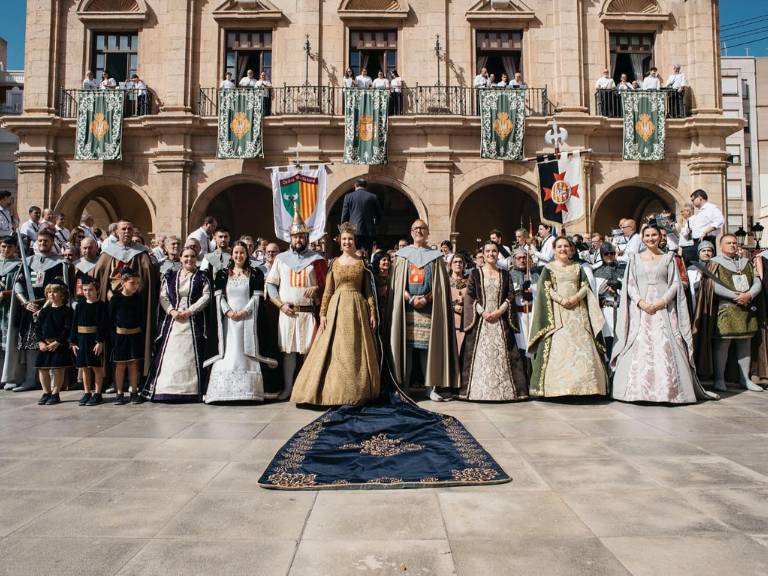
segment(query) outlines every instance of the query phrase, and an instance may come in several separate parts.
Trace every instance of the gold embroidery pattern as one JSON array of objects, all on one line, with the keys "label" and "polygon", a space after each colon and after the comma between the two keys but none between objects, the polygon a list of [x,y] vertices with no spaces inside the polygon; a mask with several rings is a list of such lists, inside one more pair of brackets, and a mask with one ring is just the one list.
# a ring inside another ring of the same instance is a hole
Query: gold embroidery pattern
[{"label": "gold embroidery pattern", "polygon": [[458,481],[465,482],[487,481],[495,479],[498,475],[496,471],[490,468],[473,468],[471,467],[459,470],[452,470],[453,478]]},{"label": "gold embroidery pattern", "polygon": [[275,472],[268,477],[271,482],[278,486],[297,486],[296,481],[296,477],[301,476],[307,477],[312,476],[312,482],[314,483],[314,475],[310,475],[291,472],[302,465],[306,454],[313,446],[328,419],[330,415],[325,416],[307,426],[297,434],[286,449],[281,459],[276,463]]},{"label": "gold embroidery pattern", "polygon": [[505,140],[513,130],[513,124],[509,116],[506,112],[499,112],[493,124],[494,131],[501,140]]},{"label": "gold embroidery pattern", "polygon": [[305,487],[314,486],[315,484],[316,474],[292,473],[283,471],[274,473],[268,477],[269,481],[278,486],[285,487]]},{"label": "gold embroidery pattern", "polygon": [[447,434],[462,458],[468,464],[489,466],[491,462],[487,454],[455,418],[449,416],[445,416],[442,421],[447,433]]},{"label": "gold embroidery pattern", "polygon": [[648,141],[656,131],[656,128],[649,114],[641,114],[635,126],[636,133],[642,138],[644,142],[648,142]]},{"label": "gold embroidery pattern", "polygon": [[369,115],[363,115],[360,117],[358,130],[360,141],[368,141],[372,140],[374,131],[373,124],[373,116]]},{"label": "gold embroidery pattern", "polygon": [[402,482],[402,478],[392,477],[378,477],[380,478],[375,478],[367,481],[366,484],[396,484]]},{"label": "gold embroidery pattern", "polygon": [[94,119],[91,123],[90,128],[91,133],[97,141],[101,141],[104,137],[109,131],[109,124],[106,120],[105,115],[101,112],[99,112],[94,115]]},{"label": "gold embroidery pattern", "polygon": [[419,479],[419,483],[425,483],[423,484],[432,483],[436,483],[440,480],[436,477],[427,477],[420,480]]},{"label": "gold embroidery pattern", "polygon": [[423,450],[424,446],[414,443],[404,443],[399,439],[388,437],[385,433],[380,433],[358,444],[351,443],[340,446],[341,450],[359,449],[360,454],[384,457],[396,456],[405,453]]},{"label": "gold embroidery pattern", "polygon": [[244,112],[240,111],[235,114],[235,115],[230,125],[231,130],[233,134],[237,139],[241,139],[249,132],[250,128],[250,123]]}]

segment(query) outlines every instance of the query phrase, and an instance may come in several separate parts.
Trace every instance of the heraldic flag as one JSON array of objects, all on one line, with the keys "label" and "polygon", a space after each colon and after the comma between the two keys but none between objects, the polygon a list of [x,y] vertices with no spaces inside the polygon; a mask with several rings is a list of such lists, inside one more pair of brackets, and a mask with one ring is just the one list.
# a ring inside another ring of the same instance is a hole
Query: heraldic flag
[{"label": "heraldic flag", "polygon": [[299,168],[292,166],[273,168],[272,175],[274,226],[277,237],[285,242],[290,242],[290,229],[293,221],[295,208],[297,205],[301,217],[310,231],[310,241],[316,241],[322,238],[325,233],[325,221],[326,171],[324,165],[320,165],[316,168],[305,167]]},{"label": "heraldic flag", "polygon": [[584,214],[583,172],[581,155],[579,151],[573,152],[562,152],[557,155],[538,156],[538,167],[540,187],[540,198],[541,216],[544,221],[564,225],[574,222],[582,218]]},{"label": "heraldic flag", "polygon": [[666,92],[657,90],[641,91],[633,92],[625,89],[622,93],[622,103],[624,116],[623,147],[623,160],[656,161],[664,160],[665,153]]},{"label": "heraldic flag", "polygon": [[121,90],[84,90],[79,93],[78,102],[78,114],[76,130],[75,160],[120,160],[122,156],[122,131],[124,99],[125,92]]},{"label": "heraldic flag", "polygon": [[525,90],[515,89],[490,89],[488,90],[479,90],[479,102],[481,133],[481,157],[490,159],[514,161],[523,159],[525,117]]},{"label": "heraldic flag", "polygon": [[242,159],[263,157],[262,119],[263,115],[263,103],[267,93],[262,89],[244,88],[219,90],[219,107],[217,157],[221,159]]},{"label": "heraldic flag", "polygon": [[385,164],[387,160],[387,147],[388,107],[389,95],[387,90],[369,89],[344,89],[345,126],[345,137],[343,163],[348,164],[363,164],[370,165]]}]

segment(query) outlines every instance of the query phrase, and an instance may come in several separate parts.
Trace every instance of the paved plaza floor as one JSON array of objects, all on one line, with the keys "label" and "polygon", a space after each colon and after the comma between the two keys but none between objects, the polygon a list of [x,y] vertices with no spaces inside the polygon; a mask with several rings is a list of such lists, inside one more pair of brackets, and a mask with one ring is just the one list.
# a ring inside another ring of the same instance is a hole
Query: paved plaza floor
[{"label": "paved plaza floor", "polygon": [[734,393],[721,401],[676,408],[603,402],[529,402],[518,404],[422,403],[457,416],[514,479],[510,484],[442,489],[298,492],[264,490],[256,485],[258,477],[276,450],[300,427],[320,414],[285,404],[239,406],[163,405],[77,407],[78,392],[66,392],[62,406],[37,407],[37,393],[0,393],[0,575],[32,576],[319,575],[597,575],[768,575],[768,393]]}]

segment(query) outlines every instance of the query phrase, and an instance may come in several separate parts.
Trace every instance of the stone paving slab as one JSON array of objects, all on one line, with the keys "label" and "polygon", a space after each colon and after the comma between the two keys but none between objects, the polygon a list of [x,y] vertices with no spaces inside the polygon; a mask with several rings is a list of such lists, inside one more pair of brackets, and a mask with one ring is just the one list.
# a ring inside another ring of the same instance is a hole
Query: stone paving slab
[{"label": "stone paving slab", "polygon": [[422,402],[421,406],[459,417],[514,480],[501,485],[388,491],[275,491],[258,488],[257,480],[273,455],[296,430],[322,413],[280,403],[229,406],[163,405],[77,407],[78,391],[70,391],[58,407],[37,407],[37,393],[0,393],[0,575],[85,576],[301,575],[513,575],[579,576],[768,574],[768,394],[730,393],[721,401],[691,406],[640,406],[607,401],[564,400],[500,404]]}]

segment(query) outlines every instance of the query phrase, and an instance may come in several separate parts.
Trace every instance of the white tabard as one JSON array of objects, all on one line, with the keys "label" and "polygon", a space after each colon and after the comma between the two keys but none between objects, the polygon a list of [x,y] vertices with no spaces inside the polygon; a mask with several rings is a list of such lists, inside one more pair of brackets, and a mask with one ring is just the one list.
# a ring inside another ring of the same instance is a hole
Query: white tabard
[{"label": "white tabard", "polygon": [[[318,285],[313,265],[309,265],[297,272],[277,258],[265,281],[278,287],[280,300],[284,303],[299,306],[313,306],[313,301],[304,296],[304,289]],[[278,344],[281,351],[285,353],[298,353],[304,355],[308,352],[311,345],[315,326],[315,320],[313,314],[309,312],[300,312],[294,317],[290,317],[283,313],[279,314],[278,335]]]}]

